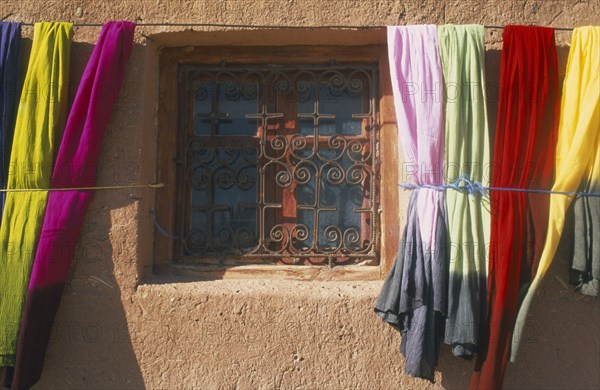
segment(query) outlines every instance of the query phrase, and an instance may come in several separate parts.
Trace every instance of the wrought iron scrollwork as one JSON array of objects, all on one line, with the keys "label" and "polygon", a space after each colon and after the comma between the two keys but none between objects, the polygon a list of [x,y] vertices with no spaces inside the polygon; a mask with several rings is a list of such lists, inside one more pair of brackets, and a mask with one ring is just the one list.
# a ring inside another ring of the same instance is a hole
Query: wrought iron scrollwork
[{"label": "wrought iron scrollwork", "polygon": [[[377,67],[373,64],[346,66],[255,66],[216,68],[189,65],[182,68],[186,79],[185,92],[190,106],[184,141],[186,158],[183,169],[184,187],[181,191],[181,262],[195,262],[210,259],[222,262],[229,258],[241,262],[305,264],[350,264],[367,260],[377,263],[379,221],[378,164],[379,132],[377,120]],[[237,126],[233,133],[220,134],[226,124]]]}]

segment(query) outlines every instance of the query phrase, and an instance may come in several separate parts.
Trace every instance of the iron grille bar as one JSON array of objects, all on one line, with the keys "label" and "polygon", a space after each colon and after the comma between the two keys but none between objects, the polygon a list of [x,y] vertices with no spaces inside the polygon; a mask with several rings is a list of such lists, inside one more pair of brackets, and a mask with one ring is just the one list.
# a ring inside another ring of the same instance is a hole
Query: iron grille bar
[{"label": "iron grille bar", "polygon": [[333,61],[327,66],[303,65],[182,65],[179,70],[183,83],[181,87],[187,114],[181,129],[183,152],[181,202],[179,221],[181,242],[178,261],[183,263],[226,262],[341,265],[367,261],[374,266],[378,261],[379,221],[379,162],[378,83],[377,64],[338,64]]}]

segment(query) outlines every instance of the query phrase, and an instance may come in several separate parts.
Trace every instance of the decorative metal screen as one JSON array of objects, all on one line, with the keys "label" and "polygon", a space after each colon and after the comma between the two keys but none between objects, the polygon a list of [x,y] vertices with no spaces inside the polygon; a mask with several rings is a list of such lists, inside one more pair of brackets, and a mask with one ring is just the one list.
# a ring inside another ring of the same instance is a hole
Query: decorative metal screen
[{"label": "decorative metal screen", "polygon": [[210,67],[185,65],[180,68],[181,92],[185,113],[182,123],[181,157],[180,224],[179,263],[214,263],[354,264],[358,263],[377,264],[379,232],[378,180],[377,64],[342,66],[333,64],[329,66],[232,66]]}]

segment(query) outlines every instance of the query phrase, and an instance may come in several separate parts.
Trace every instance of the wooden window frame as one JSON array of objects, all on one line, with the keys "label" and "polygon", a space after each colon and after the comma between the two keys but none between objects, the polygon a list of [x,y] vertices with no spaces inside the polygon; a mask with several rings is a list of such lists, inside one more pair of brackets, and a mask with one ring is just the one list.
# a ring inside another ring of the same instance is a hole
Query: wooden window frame
[{"label": "wooden window frame", "polygon": [[[207,47],[165,48],[161,50],[159,61],[158,143],[157,174],[159,181],[166,185],[156,193],[156,219],[166,231],[176,231],[176,216],[180,214],[181,202],[177,202],[177,167],[183,156],[176,156],[178,148],[177,125],[180,116],[177,102],[184,98],[179,89],[178,69],[180,65],[200,64],[217,66],[224,61],[228,64],[307,64],[322,65],[326,61],[334,60],[338,63],[378,63],[379,79],[379,118],[380,132],[379,155],[374,157],[380,165],[380,183],[398,182],[397,137],[387,56],[387,47],[383,45],[363,46],[297,46],[275,47]],[[379,266],[348,265],[330,268],[322,265],[253,265],[233,266],[211,265],[184,265],[174,263],[174,242],[155,229],[154,240],[154,272],[160,274],[180,275],[203,279],[247,277],[280,277],[315,280],[378,280],[384,277],[395,259],[399,239],[398,186],[380,185],[379,203],[380,207],[380,230],[378,238]]]}]

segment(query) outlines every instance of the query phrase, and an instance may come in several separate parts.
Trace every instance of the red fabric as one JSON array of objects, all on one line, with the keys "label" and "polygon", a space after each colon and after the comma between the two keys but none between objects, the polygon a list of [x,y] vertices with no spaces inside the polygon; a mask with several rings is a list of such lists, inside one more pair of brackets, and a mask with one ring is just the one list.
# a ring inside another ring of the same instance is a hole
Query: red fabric
[{"label": "red fabric", "polygon": [[[492,187],[551,189],[554,173],[554,162],[559,110],[559,92],[556,49],[553,28],[518,26],[507,26],[504,30],[504,40],[501,61],[499,110],[496,130],[492,182]],[[510,356],[511,340],[519,303],[520,289],[525,288],[534,276],[544,243],[548,221],[549,196],[544,194],[533,194],[498,191],[492,191],[491,196],[492,212],[488,282],[488,309],[482,337],[482,350],[479,355],[469,389],[501,389],[507,362]]]}]

